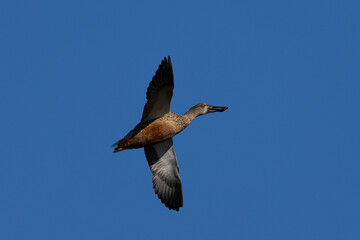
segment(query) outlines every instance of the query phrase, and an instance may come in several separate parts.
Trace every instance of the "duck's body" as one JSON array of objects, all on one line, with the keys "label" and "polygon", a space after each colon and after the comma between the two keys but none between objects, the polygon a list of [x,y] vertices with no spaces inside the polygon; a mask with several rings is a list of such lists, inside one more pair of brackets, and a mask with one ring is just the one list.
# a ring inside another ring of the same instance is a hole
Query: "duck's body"
[{"label": "duck's body", "polygon": [[180,132],[190,124],[191,119],[185,115],[179,115],[173,112],[169,112],[163,116],[154,120],[147,121],[145,122],[141,122],[122,139],[115,145],[119,146],[114,150],[117,152],[126,149],[140,148],[160,142],[168,139],[174,136]]},{"label": "duck's body", "polygon": [[213,112],[220,112],[225,111],[228,107],[215,107],[204,103],[198,104],[189,109],[185,114],[179,115],[170,111],[170,103],[173,93],[174,82],[173,73],[170,57],[164,58],[149,85],[146,96],[148,100],[144,107],[142,119],[139,124],[124,137],[113,145],[115,153],[127,149],[140,148],[144,148],[146,157],[153,175],[153,185],[155,192],[164,204],[170,209],[179,210],[183,205],[182,191],[178,165],[173,145],[172,137],[179,133],[190,124],[192,120],[201,115]]}]

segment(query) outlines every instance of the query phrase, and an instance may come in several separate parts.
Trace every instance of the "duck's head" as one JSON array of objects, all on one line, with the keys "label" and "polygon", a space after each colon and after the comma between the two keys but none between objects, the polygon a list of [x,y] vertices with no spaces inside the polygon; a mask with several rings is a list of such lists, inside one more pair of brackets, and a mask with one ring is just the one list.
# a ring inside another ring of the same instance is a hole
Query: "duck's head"
[{"label": "duck's head", "polygon": [[190,108],[188,112],[185,114],[193,116],[195,119],[195,117],[209,113],[218,112],[222,112],[229,108],[228,107],[220,106],[222,107],[217,106],[213,106],[205,103],[200,103]]}]

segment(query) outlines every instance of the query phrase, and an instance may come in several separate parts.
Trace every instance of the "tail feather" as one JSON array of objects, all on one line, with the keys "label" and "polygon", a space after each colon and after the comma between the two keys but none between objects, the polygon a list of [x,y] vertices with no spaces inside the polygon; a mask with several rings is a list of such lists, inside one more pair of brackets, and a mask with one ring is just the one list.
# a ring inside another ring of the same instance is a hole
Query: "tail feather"
[{"label": "tail feather", "polygon": [[114,153],[121,151],[125,149],[124,146],[125,145],[130,142],[130,140],[126,140],[122,139],[112,145],[112,147],[116,147],[115,148],[113,152]]},{"label": "tail feather", "polygon": [[113,153],[119,152],[125,149],[118,147],[114,149]]},{"label": "tail feather", "polygon": [[113,144],[112,147],[114,147],[120,144],[122,140],[123,141],[124,140],[122,139],[118,141]]}]

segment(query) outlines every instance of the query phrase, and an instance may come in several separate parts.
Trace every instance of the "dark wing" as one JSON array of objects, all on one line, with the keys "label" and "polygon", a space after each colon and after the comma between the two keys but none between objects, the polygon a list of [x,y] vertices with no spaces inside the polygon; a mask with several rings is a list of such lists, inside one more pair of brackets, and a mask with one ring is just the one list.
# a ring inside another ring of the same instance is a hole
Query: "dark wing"
[{"label": "dark wing", "polygon": [[162,116],[170,112],[170,104],[173,93],[174,83],[174,79],[171,60],[169,55],[168,59],[164,58],[161,63],[153,78],[148,87],[146,95],[147,100],[148,100],[144,107],[143,113],[141,121],[151,120]]},{"label": "dark wing", "polygon": [[152,181],[155,192],[161,200],[169,209],[178,210],[183,206],[183,202],[181,182],[179,174],[179,170],[177,160],[174,149],[173,144],[172,138],[164,141],[150,146],[144,147],[146,157],[150,167],[151,172],[153,173],[153,177]]}]

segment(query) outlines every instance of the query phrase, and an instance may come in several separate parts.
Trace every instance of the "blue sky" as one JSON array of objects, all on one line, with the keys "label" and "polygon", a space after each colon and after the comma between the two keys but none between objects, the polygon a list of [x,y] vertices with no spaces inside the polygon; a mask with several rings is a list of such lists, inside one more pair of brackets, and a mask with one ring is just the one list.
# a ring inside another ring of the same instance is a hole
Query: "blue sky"
[{"label": "blue sky", "polygon": [[[360,1],[186,1],[180,2],[160,1],[1,1],[0,6],[0,108],[2,113],[0,120],[0,239],[257,239],[360,239],[360,109],[360,27]],[[147,86],[162,58],[171,55],[174,70],[175,82],[172,111],[183,114],[192,105],[202,102],[230,107],[227,111],[200,117],[174,139],[183,186],[184,206],[179,212],[169,211],[157,198],[152,190],[151,175],[142,149],[112,154],[111,144],[127,133],[140,120]]]}]

